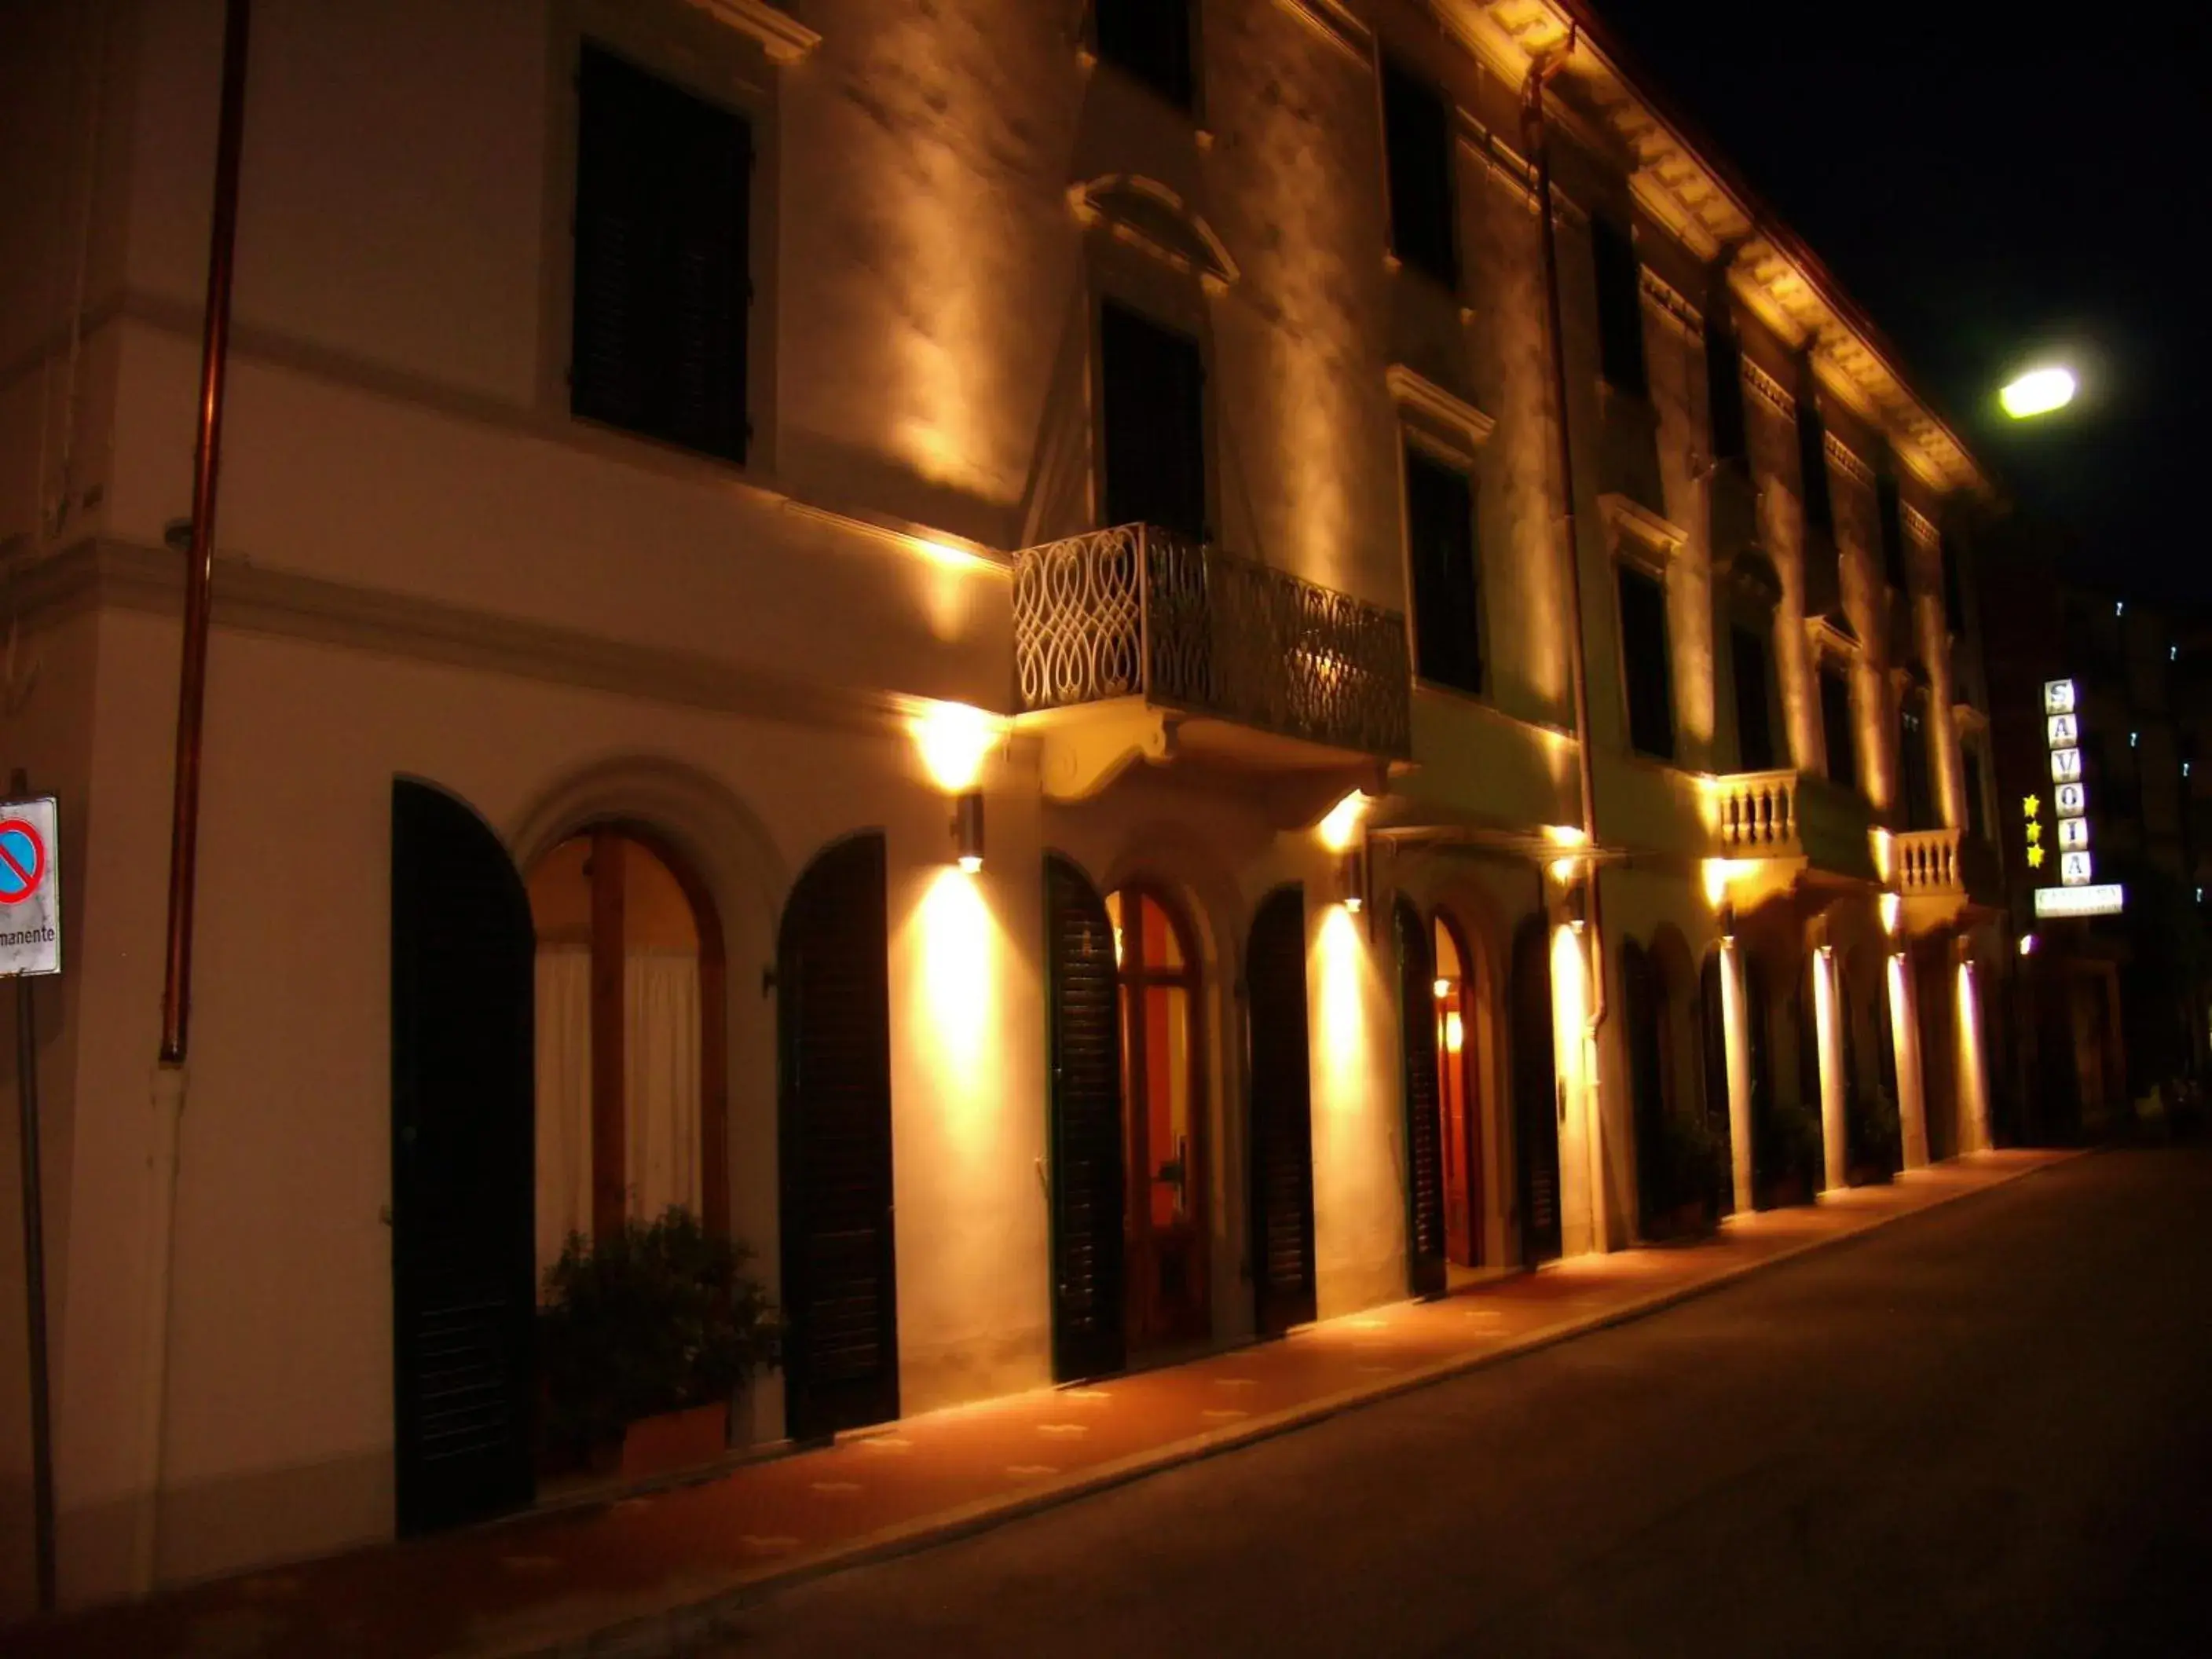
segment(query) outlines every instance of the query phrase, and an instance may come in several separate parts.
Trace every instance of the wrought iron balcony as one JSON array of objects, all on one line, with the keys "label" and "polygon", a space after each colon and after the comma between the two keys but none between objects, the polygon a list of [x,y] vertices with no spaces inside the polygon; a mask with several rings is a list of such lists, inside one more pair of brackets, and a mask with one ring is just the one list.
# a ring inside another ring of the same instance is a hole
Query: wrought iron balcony
[{"label": "wrought iron balcony", "polygon": [[1742,860],[1802,860],[1803,866],[1833,876],[1871,882],[1876,876],[1869,840],[1872,811],[1863,797],[1818,775],[1789,769],[1723,775],[1713,780],[1715,829],[1724,856]]},{"label": "wrought iron balcony", "polygon": [[1028,713],[1127,699],[1196,719],[1222,721],[1346,757],[1403,758],[1410,754],[1410,667],[1403,616],[1152,526],[1126,525],[1031,548],[1018,554],[1014,580],[1014,633],[1020,707]]}]

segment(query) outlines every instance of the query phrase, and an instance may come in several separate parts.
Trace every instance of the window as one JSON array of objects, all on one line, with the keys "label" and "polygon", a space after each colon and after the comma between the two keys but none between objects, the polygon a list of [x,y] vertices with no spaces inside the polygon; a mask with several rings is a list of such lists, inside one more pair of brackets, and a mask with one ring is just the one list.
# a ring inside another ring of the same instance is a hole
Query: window
[{"label": "window", "polygon": [[1625,563],[1619,567],[1619,599],[1631,744],[1637,751],[1670,761],[1674,753],[1665,586],[1659,580]]},{"label": "window", "polygon": [[1960,563],[1960,550],[1946,535],[1939,538],[1939,555],[1942,568],[1942,596],[1947,629],[1955,636],[1966,632],[1966,622],[1962,574]]},{"label": "window", "polygon": [[1908,697],[1899,712],[1899,750],[1904,829],[1913,831],[1936,828],[1924,699],[1917,694]]},{"label": "window", "polygon": [[1710,320],[1705,340],[1709,413],[1713,457],[1717,461],[1742,460],[1747,453],[1741,344],[1733,331],[1724,310]]},{"label": "window", "polygon": [[1740,770],[1750,772],[1771,770],[1777,764],[1772,734],[1768,655],[1764,637],[1754,629],[1738,623],[1729,629]]},{"label": "window", "polygon": [[746,398],[750,143],[745,119],[646,73],[600,48],[586,45],[580,63],[571,393],[573,414],[711,455],[742,462],[750,434]]},{"label": "window", "polygon": [[1458,273],[1454,231],[1453,150],[1449,107],[1440,91],[1386,60],[1382,76],[1388,195],[1393,251],[1402,263],[1455,289]]},{"label": "window", "polygon": [[1467,475],[1408,446],[1405,452],[1408,550],[1412,579],[1416,673],[1420,678],[1478,695],[1483,690],[1483,665],[1479,623],[1480,598],[1472,484]]},{"label": "window", "polygon": [[1989,840],[1989,829],[1984,804],[1982,761],[1978,749],[1969,747],[1962,754],[1963,786],[1966,796],[1966,830],[1970,839],[1978,842]]},{"label": "window", "polygon": [[1095,0],[1094,23],[1098,55],[1181,109],[1189,111],[1194,106],[1194,84],[1191,0]]},{"label": "window", "polygon": [[1642,312],[1640,265],[1629,230],[1609,219],[1592,217],[1593,246],[1596,278],[1601,374],[1607,382],[1619,391],[1643,397],[1647,390]]},{"label": "window", "polygon": [[1828,778],[1846,788],[1856,790],[1858,786],[1855,723],[1850,684],[1843,668],[1824,665],[1819,675],[1820,711]]},{"label": "window", "polygon": [[1825,445],[1825,428],[1810,391],[1800,395],[1796,406],[1802,495],[1805,521],[1808,530],[1833,532],[1833,515]]},{"label": "window", "polygon": [[1202,362],[1198,343],[1109,300],[1102,307],[1101,332],[1106,520],[1110,525],[1146,522],[1200,540],[1206,538]]},{"label": "window", "polygon": [[1884,577],[1891,587],[1902,594],[1908,586],[1901,504],[1898,484],[1894,476],[1886,469],[1876,477],[1878,527]]}]

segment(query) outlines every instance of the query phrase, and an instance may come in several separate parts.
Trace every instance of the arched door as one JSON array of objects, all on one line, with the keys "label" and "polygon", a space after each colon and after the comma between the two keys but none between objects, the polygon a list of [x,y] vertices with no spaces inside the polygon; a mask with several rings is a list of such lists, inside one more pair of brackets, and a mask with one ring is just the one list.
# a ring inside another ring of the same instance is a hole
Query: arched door
[{"label": "arched door", "polygon": [[1443,1142],[1446,1251],[1449,1261],[1470,1268],[1481,1264],[1485,1229],[1485,1101],[1493,1040],[1489,977],[1450,917],[1440,911],[1434,919],[1434,1021]]},{"label": "arched door", "polygon": [[1199,1007],[1201,972],[1188,931],[1163,894],[1140,884],[1118,890],[1106,899],[1118,967],[1127,1210],[1129,1339],[1134,1347],[1152,1347],[1201,1340],[1212,1334],[1207,1208],[1207,1155]]},{"label": "arched door", "polygon": [[1535,915],[1523,923],[1515,936],[1512,980],[1512,1056],[1522,1261],[1529,1266],[1559,1255],[1563,1246],[1559,1206],[1559,1100],[1554,1048],[1549,939],[1544,918]]},{"label": "arched door", "polygon": [[1309,1023],[1303,890],[1293,884],[1276,890],[1262,902],[1253,921],[1247,951],[1250,1152],[1251,1270],[1255,1284],[1257,1329],[1273,1335],[1316,1318]]},{"label": "arched door", "polygon": [[1402,1095],[1405,1121],[1408,1290],[1415,1297],[1441,1296],[1448,1285],[1443,1133],[1437,977],[1428,927],[1412,902],[1401,895],[1394,907],[1401,1023]]},{"label": "arched door", "polygon": [[1054,1304],[1054,1370],[1055,1381],[1066,1382],[1118,1372],[1126,1364],[1124,1146],[1121,1024],[1114,929],[1104,902],[1081,871],[1061,858],[1045,860],[1051,1053],[1049,1148]]},{"label": "arched door", "polygon": [[780,1056],[779,1147],[787,1417],[791,1437],[804,1441],[896,1417],[899,1412],[888,1012],[885,849],[881,834],[859,835],[822,853],[798,882],[783,914],[778,957]]},{"label": "arched door", "polygon": [[392,1196],[397,1506],[399,1530],[409,1534],[456,1525],[527,1504],[534,1496],[532,927],[525,887],[499,838],[464,804],[431,786],[399,780],[392,793],[391,986],[392,1081]]}]

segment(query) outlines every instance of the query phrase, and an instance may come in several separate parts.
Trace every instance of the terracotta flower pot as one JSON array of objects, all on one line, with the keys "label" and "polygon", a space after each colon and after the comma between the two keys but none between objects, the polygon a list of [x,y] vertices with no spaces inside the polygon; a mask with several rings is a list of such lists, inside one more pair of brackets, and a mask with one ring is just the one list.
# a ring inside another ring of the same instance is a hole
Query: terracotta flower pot
[{"label": "terracotta flower pot", "polygon": [[640,1419],[629,1425],[623,1437],[617,1473],[624,1482],[638,1481],[707,1464],[720,1456],[727,1446],[728,1405],[719,1402]]}]

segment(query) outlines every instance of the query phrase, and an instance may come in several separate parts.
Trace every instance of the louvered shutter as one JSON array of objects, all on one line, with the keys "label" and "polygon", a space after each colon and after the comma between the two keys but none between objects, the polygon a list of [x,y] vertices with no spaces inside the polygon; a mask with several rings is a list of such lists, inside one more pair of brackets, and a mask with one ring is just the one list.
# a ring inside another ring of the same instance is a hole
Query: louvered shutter
[{"label": "louvered shutter", "polygon": [[1046,861],[1051,1053],[1049,1139],[1055,1380],[1066,1382],[1119,1371],[1126,1364],[1124,1136],[1118,981],[1112,927],[1101,898],[1081,872],[1061,859]]},{"label": "louvered shutter", "polygon": [[1516,936],[1513,956],[1511,1031],[1522,1257],[1530,1265],[1561,1254],[1557,1085],[1553,1036],[1549,943],[1545,921],[1539,915],[1526,921]]},{"label": "louvered shutter", "polygon": [[791,1437],[807,1440],[896,1417],[899,1411],[884,838],[873,834],[853,837],[821,854],[801,878],[787,906],[781,931],[777,980],[781,1040],[779,1138],[787,1413]]},{"label": "louvered shutter", "polygon": [[1483,688],[1473,490],[1468,476],[1409,447],[1405,452],[1409,555],[1413,590],[1415,669],[1421,678],[1478,695]]},{"label": "louvered shutter", "polygon": [[1418,1297],[1443,1295],[1448,1281],[1443,1145],[1434,988],[1434,955],[1427,927],[1416,908],[1402,896],[1394,905],[1400,983],[1403,1100],[1406,1119],[1408,1277],[1411,1293]]},{"label": "louvered shutter", "polygon": [[1262,1334],[1276,1334],[1316,1317],[1310,1091],[1304,897],[1299,888],[1278,889],[1263,902],[1253,921],[1247,956],[1250,1106],[1251,1269],[1255,1288],[1257,1328]]},{"label": "louvered shutter", "polygon": [[580,65],[571,409],[576,415],[725,459],[742,461],[746,449],[747,321],[750,296],[748,258],[751,155],[749,127],[741,116],[675,88],[601,49],[586,45]]},{"label": "louvered shutter", "polygon": [[408,1534],[456,1525],[530,1504],[534,1492],[534,932],[526,890],[500,840],[468,807],[432,787],[400,780],[393,785],[392,859],[392,1251],[395,1385],[396,1492],[399,1529]]},{"label": "louvered shutter", "polygon": [[1113,525],[1147,523],[1202,540],[1206,530],[1202,357],[1196,342],[1111,301],[1101,307],[1101,338],[1107,521]]}]

